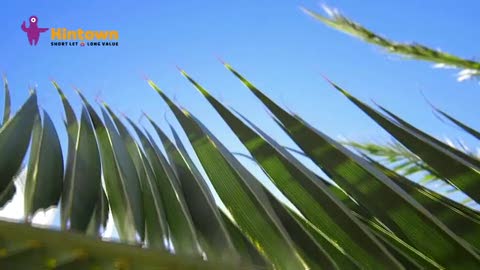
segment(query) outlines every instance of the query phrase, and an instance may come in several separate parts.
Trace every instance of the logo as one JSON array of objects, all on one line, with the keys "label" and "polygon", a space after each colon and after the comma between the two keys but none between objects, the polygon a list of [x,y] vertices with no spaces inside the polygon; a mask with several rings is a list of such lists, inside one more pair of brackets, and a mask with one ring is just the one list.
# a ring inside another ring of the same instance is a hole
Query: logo
[{"label": "logo", "polygon": [[50,40],[51,38],[50,46],[54,47],[77,46],[81,47],[118,46],[119,33],[115,30],[84,30],[80,28],[73,30],[61,27],[57,28],[39,28],[37,24],[38,20],[38,16],[31,16],[29,19],[29,26],[27,29],[25,21],[21,24],[21,29],[27,34],[28,40],[31,46],[36,46],[39,41],[40,34],[50,30]]},{"label": "logo", "polygon": [[36,46],[39,40],[40,36],[41,33],[45,32],[50,28],[39,28],[37,24],[39,19],[35,16],[31,16],[29,19],[29,27],[27,28],[24,20],[23,24],[22,22],[21,29],[25,32],[26,32],[28,40],[31,46]]}]

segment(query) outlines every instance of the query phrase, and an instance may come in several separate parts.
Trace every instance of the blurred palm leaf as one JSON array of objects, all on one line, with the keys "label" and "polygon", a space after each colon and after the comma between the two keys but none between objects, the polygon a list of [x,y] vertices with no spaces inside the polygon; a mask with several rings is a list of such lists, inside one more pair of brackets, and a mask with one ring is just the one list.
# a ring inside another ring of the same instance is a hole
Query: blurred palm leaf
[{"label": "blurred palm leaf", "polygon": [[64,231],[60,232],[37,228],[12,222],[0,221],[0,264],[0,269],[118,269],[122,270],[129,269],[144,269],[148,270],[165,269],[241,269],[232,263],[205,262],[199,259],[174,256],[166,252],[154,249],[150,250],[128,245],[106,242],[79,234]]},{"label": "blurred palm leaf", "polygon": [[434,67],[441,67],[439,68],[454,67],[462,70],[458,73],[458,80],[461,81],[480,76],[480,62],[461,58],[451,54],[437,50],[415,43],[409,44],[393,41],[379,35],[342,15],[335,9],[323,6],[329,17],[326,17],[308,9],[302,8],[305,13],[333,28],[361,39],[366,42],[379,46],[391,53],[397,54],[405,57],[437,63]]},{"label": "blurred palm leaf", "polygon": [[395,141],[383,144],[379,143],[370,143],[372,142],[363,143],[351,141],[346,141],[342,144],[353,147],[356,150],[369,155],[369,156],[374,157],[380,162],[390,167],[395,171],[407,177],[422,173],[418,182],[424,184],[435,180],[439,180],[440,176],[431,168],[423,162],[423,160],[411,152],[402,145]]}]

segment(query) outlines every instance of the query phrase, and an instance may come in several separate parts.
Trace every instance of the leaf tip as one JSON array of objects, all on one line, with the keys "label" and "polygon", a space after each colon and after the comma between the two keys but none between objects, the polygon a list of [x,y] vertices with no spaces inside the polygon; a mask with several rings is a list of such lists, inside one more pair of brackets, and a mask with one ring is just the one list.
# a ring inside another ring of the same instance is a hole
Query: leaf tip
[{"label": "leaf tip", "polygon": [[311,11],[303,6],[299,6],[298,8],[304,13],[310,16],[312,16]]},{"label": "leaf tip", "polygon": [[191,77],[187,74],[185,70],[177,66],[177,70],[185,77],[190,80],[191,80]]},{"label": "leaf tip", "polygon": [[161,89],[150,79],[148,79],[147,82],[153,89],[160,93],[162,93]]},{"label": "leaf tip", "polygon": [[175,66],[178,71],[183,74],[186,72],[179,66],[177,65]]},{"label": "leaf tip", "polygon": [[2,76],[2,81],[3,79],[4,83],[8,83],[7,80],[7,76],[6,72],[1,72]]},{"label": "leaf tip", "polygon": [[146,119],[150,121],[150,122],[154,121],[152,119],[146,112],[142,111],[142,116],[146,118],[148,118]]},{"label": "leaf tip", "polygon": [[145,81],[149,81],[150,80],[149,76],[145,73],[142,72],[141,74],[141,78]]},{"label": "leaf tip", "polygon": [[79,88],[74,85],[71,86],[74,91],[78,94],[81,95],[81,92]]},{"label": "leaf tip", "polygon": [[188,116],[192,116],[191,115],[188,110],[184,109],[186,108],[181,108],[181,110],[184,115],[190,117]]},{"label": "leaf tip", "polygon": [[337,90],[343,94],[348,97],[352,97],[350,93],[349,93],[345,90],[339,86],[327,77],[325,75],[321,74],[320,74],[323,78],[323,79]]},{"label": "leaf tip", "polygon": [[60,88],[57,82],[54,78],[50,77],[50,79],[49,79],[52,84],[53,84],[56,89],[59,89]]},{"label": "leaf tip", "polygon": [[216,59],[222,64],[224,65],[227,63],[222,59],[224,58],[219,57],[221,56],[215,55]]}]

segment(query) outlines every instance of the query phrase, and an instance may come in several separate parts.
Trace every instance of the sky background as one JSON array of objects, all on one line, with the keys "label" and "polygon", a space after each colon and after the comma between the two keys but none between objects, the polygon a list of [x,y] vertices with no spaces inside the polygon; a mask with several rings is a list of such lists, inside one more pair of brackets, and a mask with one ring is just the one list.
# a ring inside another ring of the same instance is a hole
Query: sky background
[{"label": "sky background", "polygon": [[[59,82],[78,112],[81,104],[72,87],[78,87],[92,101],[98,96],[120,112],[138,120],[143,110],[168,131],[164,116],[177,126],[173,116],[158,95],[148,86],[143,77],[148,76],[169,95],[199,118],[234,152],[247,152],[216,113],[195,89],[177,72],[176,65],[180,66],[221,101],[239,111],[285,145],[294,146],[269,117],[262,105],[241,83],[220,64],[216,57],[222,57],[278,103],[297,113],[320,130],[335,138],[345,138],[361,141],[384,141],[389,138],[382,129],[327,84],[319,74],[325,75],[364,101],[374,100],[424,130],[438,137],[460,138],[474,148],[477,143],[461,131],[439,121],[432,113],[421,92],[435,105],[475,128],[480,128],[478,121],[480,90],[479,81],[457,82],[454,70],[433,69],[430,63],[405,60],[389,55],[374,47],[327,27],[301,12],[299,7],[303,6],[321,12],[320,3],[337,8],[346,16],[379,33],[395,40],[409,42],[413,41],[467,58],[479,55],[476,43],[480,34],[478,12],[480,5],[478,1],[398,1],[360,1],[332,0],[323,2],[308,1],[96,1],[25,0],[3,2],[0,11],[0,71],[8,75],[15,112],[25,100],[30,86],[38,86],[39,103],[53,119],[66,150],[65,131],[62,124],[63,110],[59,97],[50,82],[51,77]],[[50,31],[42,35],[38,46],[31,47],[19,26],[32,15],[38,16],[39,27],[97,30],[117,30],[119,34],[119,47],[50,47]],[[259,174],[249,160],[241,160]]]}]

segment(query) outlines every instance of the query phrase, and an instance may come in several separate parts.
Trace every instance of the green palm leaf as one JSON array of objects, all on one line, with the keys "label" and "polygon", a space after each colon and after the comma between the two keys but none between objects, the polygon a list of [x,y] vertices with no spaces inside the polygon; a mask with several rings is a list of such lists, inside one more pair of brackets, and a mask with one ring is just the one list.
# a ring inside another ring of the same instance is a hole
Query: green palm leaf
[{"label": "green palm leaf", "polygon": [[[227,109],[184,72],[182,72],[206,98],[230,127],[270,177],[272,181],[299,210],[309,220],[332,241],[364,267],[392,267],[396,262],[391,258],[383,247],[365,230],[359,227],[358,221],[350,214],[348,209],[344,206],[330,194],[326,185],[316,179],[311,178],[296,167],[281,153],[237,118]],[[277,207],[277,211],[282,208]]]},{"label": "green palm leaf", "polygon": [[246,170],[242,167],[233,167],[221,149],[222,146],[212,141],[212,137],[208,136],[188,112],[180,110],[153,82],[149,81],[149,83],[161,96],[169,106],[187,134],[190,141],[198,157],[217,192],[238,226],[251,242],[255,243],[259,251],[270,260],[273,265],[279,269],[299,269],[303,268],[304,263],[300,258],[293,246],[290,239],[285,234],[283,228],[279,228],[262,204],[249,186],[245,181],[250,181],[243,178],[238,170]]},{"label": "green palm leaf", "polygon": [[242,232],[234,222],[223,212],[219,209],[223,222],[224,223],[236,250],[237,250],[241,257],[242,264],[249,264],[256,267],[254,269],[270,269],[269,264],[263,256],[259,252],[256,248],[248,239]]},{"label": "green palm leaf", "polygon": [[313,269],[339,269],[337,264],[333,261],[332,257],[328,254],[321,244],[317,242],[315,238],[311,236],[293,216],[287,206],[283,204],[269,192],[265,190],[270,203],[276,214],[295,244],[298,250],[302,253],[302,257],[305,258],[307,264]]},{"label": "green palm leaf", "polygon": [[78,270],[91,269],[134,270],[183,269],[187,270],[191,269],[220,270],[227,269],[252,269],[250,265],[240,268],[235,263],[212,261],[207,262],[196,258],[175,256],[163,251],[138,247],[116,243],[106,242],[86,236],[64,231],[54,231],[37,228],[22,224],[0,221],[0,265],[0,269],[65,269]]},{"label": "green palm leaf", "polygon": [[2,125],[6,123],[9,120],[11,112],[11,101],[10,92],[7,79],[6,77],[3,77],[4,87],[5,94],[4,95],[4,106],[3,121]]},{"label": "green palm leaf", "polygon": [[107,194],[111,206],[112,214],[120,237],[123,241],[135,243],[137,231],[142,239],[144,231],[143,209],[138,207],[142,200],[140,192],[139,183],[133,163],[127,153],[126,147],[121,140],[120,136],[114,126],[112,121],[106,112],[102,110],[105,125],[98,115],[81,93],[79,93],[91,119],[95,132],[98,141],[103,177]]},{"label": "green palm leaf", "polygon": [[[65,114],[65,125],[67,130],[68,142],[67,158],[65,168],[63,186],[63,190],[62,194],[66,194],[71,188],[73,184],[72,181],[73,181],[72,174],[73,165],[76,153],[76,148],[78,128],[78,122],[75,114],[68,100],[63,91],[58,84],[54,81],[51,82],[57,91],[61,99]],[[62,229],[67,229],[67,225],[69,217],[68,210],[67,208],[69,204],[67,196],[63,195],[61,198],[61,225]]]},{"label": "green palm leaf", "polygon": [[[2,126],[10,119],[11,107],[11,103],[10,92],[7,79],[5,76],[3,78],[5,95],[4,98],[4,105],[3,122],[0,126]],[[4,191],[0,191],[0,207],[2,207],[8,202],[12,199],[16,192],[16,189],[14,181],[10,182],[7,187]],[[17,175],[19,174],[22,168],[20,167],[16,174]],[[16,178],[15,175],[14,178]]]},{"label": "green palm leaf", "polygon": [[204,241],[203,248],[207,255],[207,258],[213,256],[219,258],[226,257],[230,257],[235,254],[234,248],[217,207],[213,201],[213,197],[203,178],[194,176],[183,156],[173,143],[152,119],[148,118],[161,140],[174,170],[180,183],[181,188],[194,223],[196,228],[200,233]]},{"label": "green palm leaf", "polygon": [[92,236],[101,237],[107,225],[109,214],[110,208],[108,200],[104,190],[101,188],[98,193],[99,198],[97,199],[97,203],[95,207],[93,215],[87,228],[86,234]]},{"label": "green palm leaf", "polygon": [[[67,158],[67,166],[64,184],[64,189],[62,197],[62,218],[65,228],[69,228],[78,231],[86,231],[99,199],[98,192],[101,187],[101,167],[99,154],[93,126],[87,110],[83,107],[77,133],[75,137],[76,141],[74,147],[75,150],[69,163]],[[74,126],[69,126],[69,130],[75,130]]]},{"label": "green palm leaf", "polygon": [[438,63],[440,67],[449,66],[464,69],[463,73],[459,73],[459,80],[469,79],[471,77],[480,75],[480,63],[468,59],[464,59],[448,53],[426,47],[426,46],[414,43],[410,44],[401,43],[390,40],[377,34],[340,14],[337,10],[331,9],[325,6],[325,9],[331,18],[326,17],[307,9],[303,8],[302,9],[305,13],[333,28],[359,38],[367,42],[381,47],[392,53],[415,59]]},{"label": "green palm leaf", "polygon": [[[283,110],[226,63],[226,68],[233,72],[267,107],[277,118],[281,126],[313,161],[325,171],[334,176],[334,180],[357,201],[368,209],[374,216],[378,218],[399,237],[439,263],[445,267],[451,266],[460,267],[475,267],[480,264],[480,258],[469,246],[464,244],[457,236],[406,193],[396,185],[391,180],[378,170],[369,165],[366,161],[356,156],[347,149],[324,134]],[[450,258],[451,254],[457,254],[459,261],[452,262]]]},{"label": "green palm leaf", "polygon": [[471,127],[456,119],[450,115],[441,110],[437,108],[434,108],[434,110],[449,120],[462,129],[477,139],[479,139],[480,141],[480,132],[477,131]]},{"label": "green palm leaf", "polygon": [[[475,157],[445,143],[426,133],[415,127],[395,114],[381,106],[379,108],[405,129],[416,136],[435,145],[451,155],[455,160],[458,156],[460,162],[464,163],[468,166],[470,166],[472,170],[480,171],[480,161]],[[428,164],[427,160],[423,161]],[[448,178],[444,180],[448,180]],[[423,159],[424,158],[420,156]]]},{"label": "green palm leaf", "polygon": [[0,194],[9,188],[9,185],[13,182],[13,178],[21,168],[23,159],[27,151],[32,131],[35,118],[38,112],[37,103],[37,98],[36,93],[32,93],[28,99],[17,113],[2,126],[0,130],[0,148],[4,153],[8,153],[8,155],[0,155]]},{"label": "green palm leaf", "polygon": [[374,120],[378,124],[386,130],[406,147],[422,159],[427,164],[442,176],[442,178],[449,180],[453,184],[472,198],[476,200],[480,200],[480,192],[477,191],[480,189],[480,172],[469,162],[449,151],[438,140],[434,140],[431,136],[425,139],[421,135],[410,132],[407,128],[397,125],[388,119],[354,97],[336,85],[331,84]]},{"label": "green palm leaf", "polygon": [[480,250],[480,214],[458,203],[425,188],[411,181],[378,163],[370,161],[376,166],[382,170],[387,176],[393,180],[423,206],[439,219],[444,224],[459,236],[465,240],[478,250]]},{"label": "green palm leaf", "polygon": [[182,194],[178,186],[178,179],[174,179],[173,172],[160,151],[153,141],[149,139],[145,133],[141,131],[139,127],[130,121],[131,124],[140,140],[152,169],[155,176],[155,181],[164,205],[166,218],[169,226],[170,238],[173,244],[176,254],[182,254],[200,256],[199,245],[195,229]]},{"label": "green palm leaf", "polygon": [[51,206],[57,205],[61,195],[63,183],[63,158],[59,139],[52,121],[48,114],[44,112],[43,125],[41,122],[40,115],[37,115],[33,129],[32,144],[28,169],[25,185],[24,203],[26,219],[31,218],[38,209],[45,209]]},{"label": "green palm leaf", "polygon": [[[145,237],[150,247],[165,249],[165,242],[168,236],[168,226],[165,215],[159,192],[156,185],[153,171],[141,147],[136,143],[126,127],[107,105],[104,105],[112,118],[122,138],[133,161],[140,181],[142,192],[143,202],[143,206],[145,217]],[[130,123],[132,121],[127,118]]]}]

